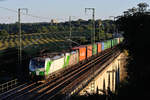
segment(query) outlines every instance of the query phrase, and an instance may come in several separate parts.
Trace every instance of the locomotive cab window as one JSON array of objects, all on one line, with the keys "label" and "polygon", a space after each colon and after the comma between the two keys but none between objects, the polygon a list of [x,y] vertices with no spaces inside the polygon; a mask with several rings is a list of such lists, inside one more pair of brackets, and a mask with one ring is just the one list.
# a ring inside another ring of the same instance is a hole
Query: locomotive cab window
[{"label": "locomotive cab window", "polygon": [[31,61],[31,65],[35,68],[44,68],[45,64],[45,60],[39,59],[34,59]]}]

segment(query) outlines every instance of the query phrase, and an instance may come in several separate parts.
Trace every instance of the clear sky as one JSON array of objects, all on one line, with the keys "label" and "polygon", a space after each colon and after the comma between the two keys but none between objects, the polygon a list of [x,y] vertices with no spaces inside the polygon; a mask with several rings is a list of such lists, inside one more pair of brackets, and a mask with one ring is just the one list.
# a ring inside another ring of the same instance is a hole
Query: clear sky
[{"label": "clear sky", "polygon": [[[150,5],[150,0],[0,0],[0,23],[12,23],[17,21],[17,13],[1,8],[3,7],[18,11],[18,8],[28,8],[28,14],[31,14],[36,16],[40,16],[40,18],[33,17],[24,15],[22,15],[21,20],[23,22],[45,22],[43,21],[49,22],[50,20],[55,18],[56,19],[60,22],[61,21],[67,21],[69,16],[75,16],[71,18],[74,20],[81,18],[83,19],[87,19],[91,18],[91,11],[89,11],[86,15],[85,13],[85,9],[86,7],[90,8],[91,7],[96,9],[96,14],[95,12],[96,19],[108,19],[110,15],[111,16],[118,16],[124,13],[122,12],[133,7],[137,7],[137,4],[141,2],[145,2]],[[26,12],[24,11],[23,11],[24,13]]]}]

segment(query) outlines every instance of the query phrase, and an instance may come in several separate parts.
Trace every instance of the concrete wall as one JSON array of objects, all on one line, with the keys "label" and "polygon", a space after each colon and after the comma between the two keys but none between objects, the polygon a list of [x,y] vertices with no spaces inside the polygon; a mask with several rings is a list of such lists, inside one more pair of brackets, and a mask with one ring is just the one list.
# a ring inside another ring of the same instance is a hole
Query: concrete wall
[{"label": "concrete wall", "polygon": [[124,75],[122,78],[122,76],[124,72],[123,67],[124,69],[125,64],[123,63],[127,60],[124,60],[125,58],[124,54],[122,53],[110,64],[98,75],[97,76],[93,81],[88,84],[88,86],[87,86],[82,90],[80,91],[79,95],[85,95],[87,93],[94,93],[92,92],[96,93],[98,91],[99,94],[104,94],[102,93],[106,92],[106,90],[110,89],[110,91],[115,92],[116,87],[117,89],[117,85],[120,81],[120,79],[123,80]]}]

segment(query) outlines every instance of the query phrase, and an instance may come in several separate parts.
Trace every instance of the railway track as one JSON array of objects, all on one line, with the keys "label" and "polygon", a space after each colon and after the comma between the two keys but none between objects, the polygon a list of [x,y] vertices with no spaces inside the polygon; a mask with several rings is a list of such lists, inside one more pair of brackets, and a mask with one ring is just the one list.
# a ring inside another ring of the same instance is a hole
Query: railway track
[{"label": "railway track", "polygon": [[[47,100],[56,99],[58,97],[60,96],[58,95],[66,95],[66,94],[69,90],[70,89],[71,89],[79,83],[81,82],[79,81],[81,81],[91,74],[92,74],[90,68],[91,70],[91,68],[94,64],[93,62],[99,63],[97,62],[101,61],[101,65],[103,63],[105,63],[101,60],[105,59],[104,61],[108,60],[110,57],[109,58],[110,54],[114,53],[112,52],[114,51],[107,53],[106,54],[102,56],[97,58],[91,62],[87,63],[86,65],[82,66],[82,68],[72,76],[71,74],[70,77],[63,82],[53,88],[48,90],[48,91],[42,93],[42,95],[41,95],[35,99],[37,100],[41,100],[40,99],[45,100],[49,99]],[[94,67],[98,69],[98,66],[96,66]]]},{"label": "railway track", "polygon": [[[17,93],[21,93],[22,91],[26,91],[31,87],[38,85],[34,82],[27,82],[29,83],[25,83],[18,86],[12,89],[1,94],[0,95],[0,100],[4,100],[2,99],[6,100],[7,98],[11,98],[11,97],[16,95]],[[37,85],[35,85],[35,84],[36,84]]]},{"label": "railway track", "polygon": [[112,48],[114,49],[109,49],[100,54],[99,57],[95,58],[93,58],[93,60],[80,64],[80,65],[78,64],[74,66],[68,68],[62,71],[61,72],[61,73],[55,75],[55,77],[51,77],[49,80],[44,83],[32,83],[20,86],[20,88],[15,89],[7,93],[0,94],[0,99],[5,100],[42,100],[53,99],[58,95],[61,93],[67,93],[64,91],[70,91],[67,89],[73,88],[70,86],[74,86],[78,84],[77,83],[83,79],[85,79],[88,74],[91,73],[89,69],[91,69],[93,65],[94,62],[98,62],[104,60],[102,59],[106,58],[112,54],[116,49],[117,48]]}]

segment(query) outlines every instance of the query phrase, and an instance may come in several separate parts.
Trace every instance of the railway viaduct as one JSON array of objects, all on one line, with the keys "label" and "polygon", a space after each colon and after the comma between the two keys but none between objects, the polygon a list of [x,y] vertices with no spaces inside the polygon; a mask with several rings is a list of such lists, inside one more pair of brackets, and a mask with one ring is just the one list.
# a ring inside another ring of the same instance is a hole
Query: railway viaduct
[{"label": "railway viaduct", "polygon": [[[123,80],[126,76],[126,67],[125,69],[126,62],[126,58],[127,58],[124,53],[120,53],[117,57],[114,58],[116,59],[109,59],[111,60],[105,63],[105,64],[100,67],[104,69],[100,69],[96,71],[93,74],[95,74],[95,77],[89,82],[88,83],[88,79],[83,82],[71,92],[71,95],[74,95],[72,94],[78,93],[80,95],[86,95],[94,93],[102,94],[106,93],[106,95],[108,91],[112,91],[111,92],[115,93],[115,91],[118,87],[119,82]],[[91,75],[91,76],[92,77],[94,75]]]}]

